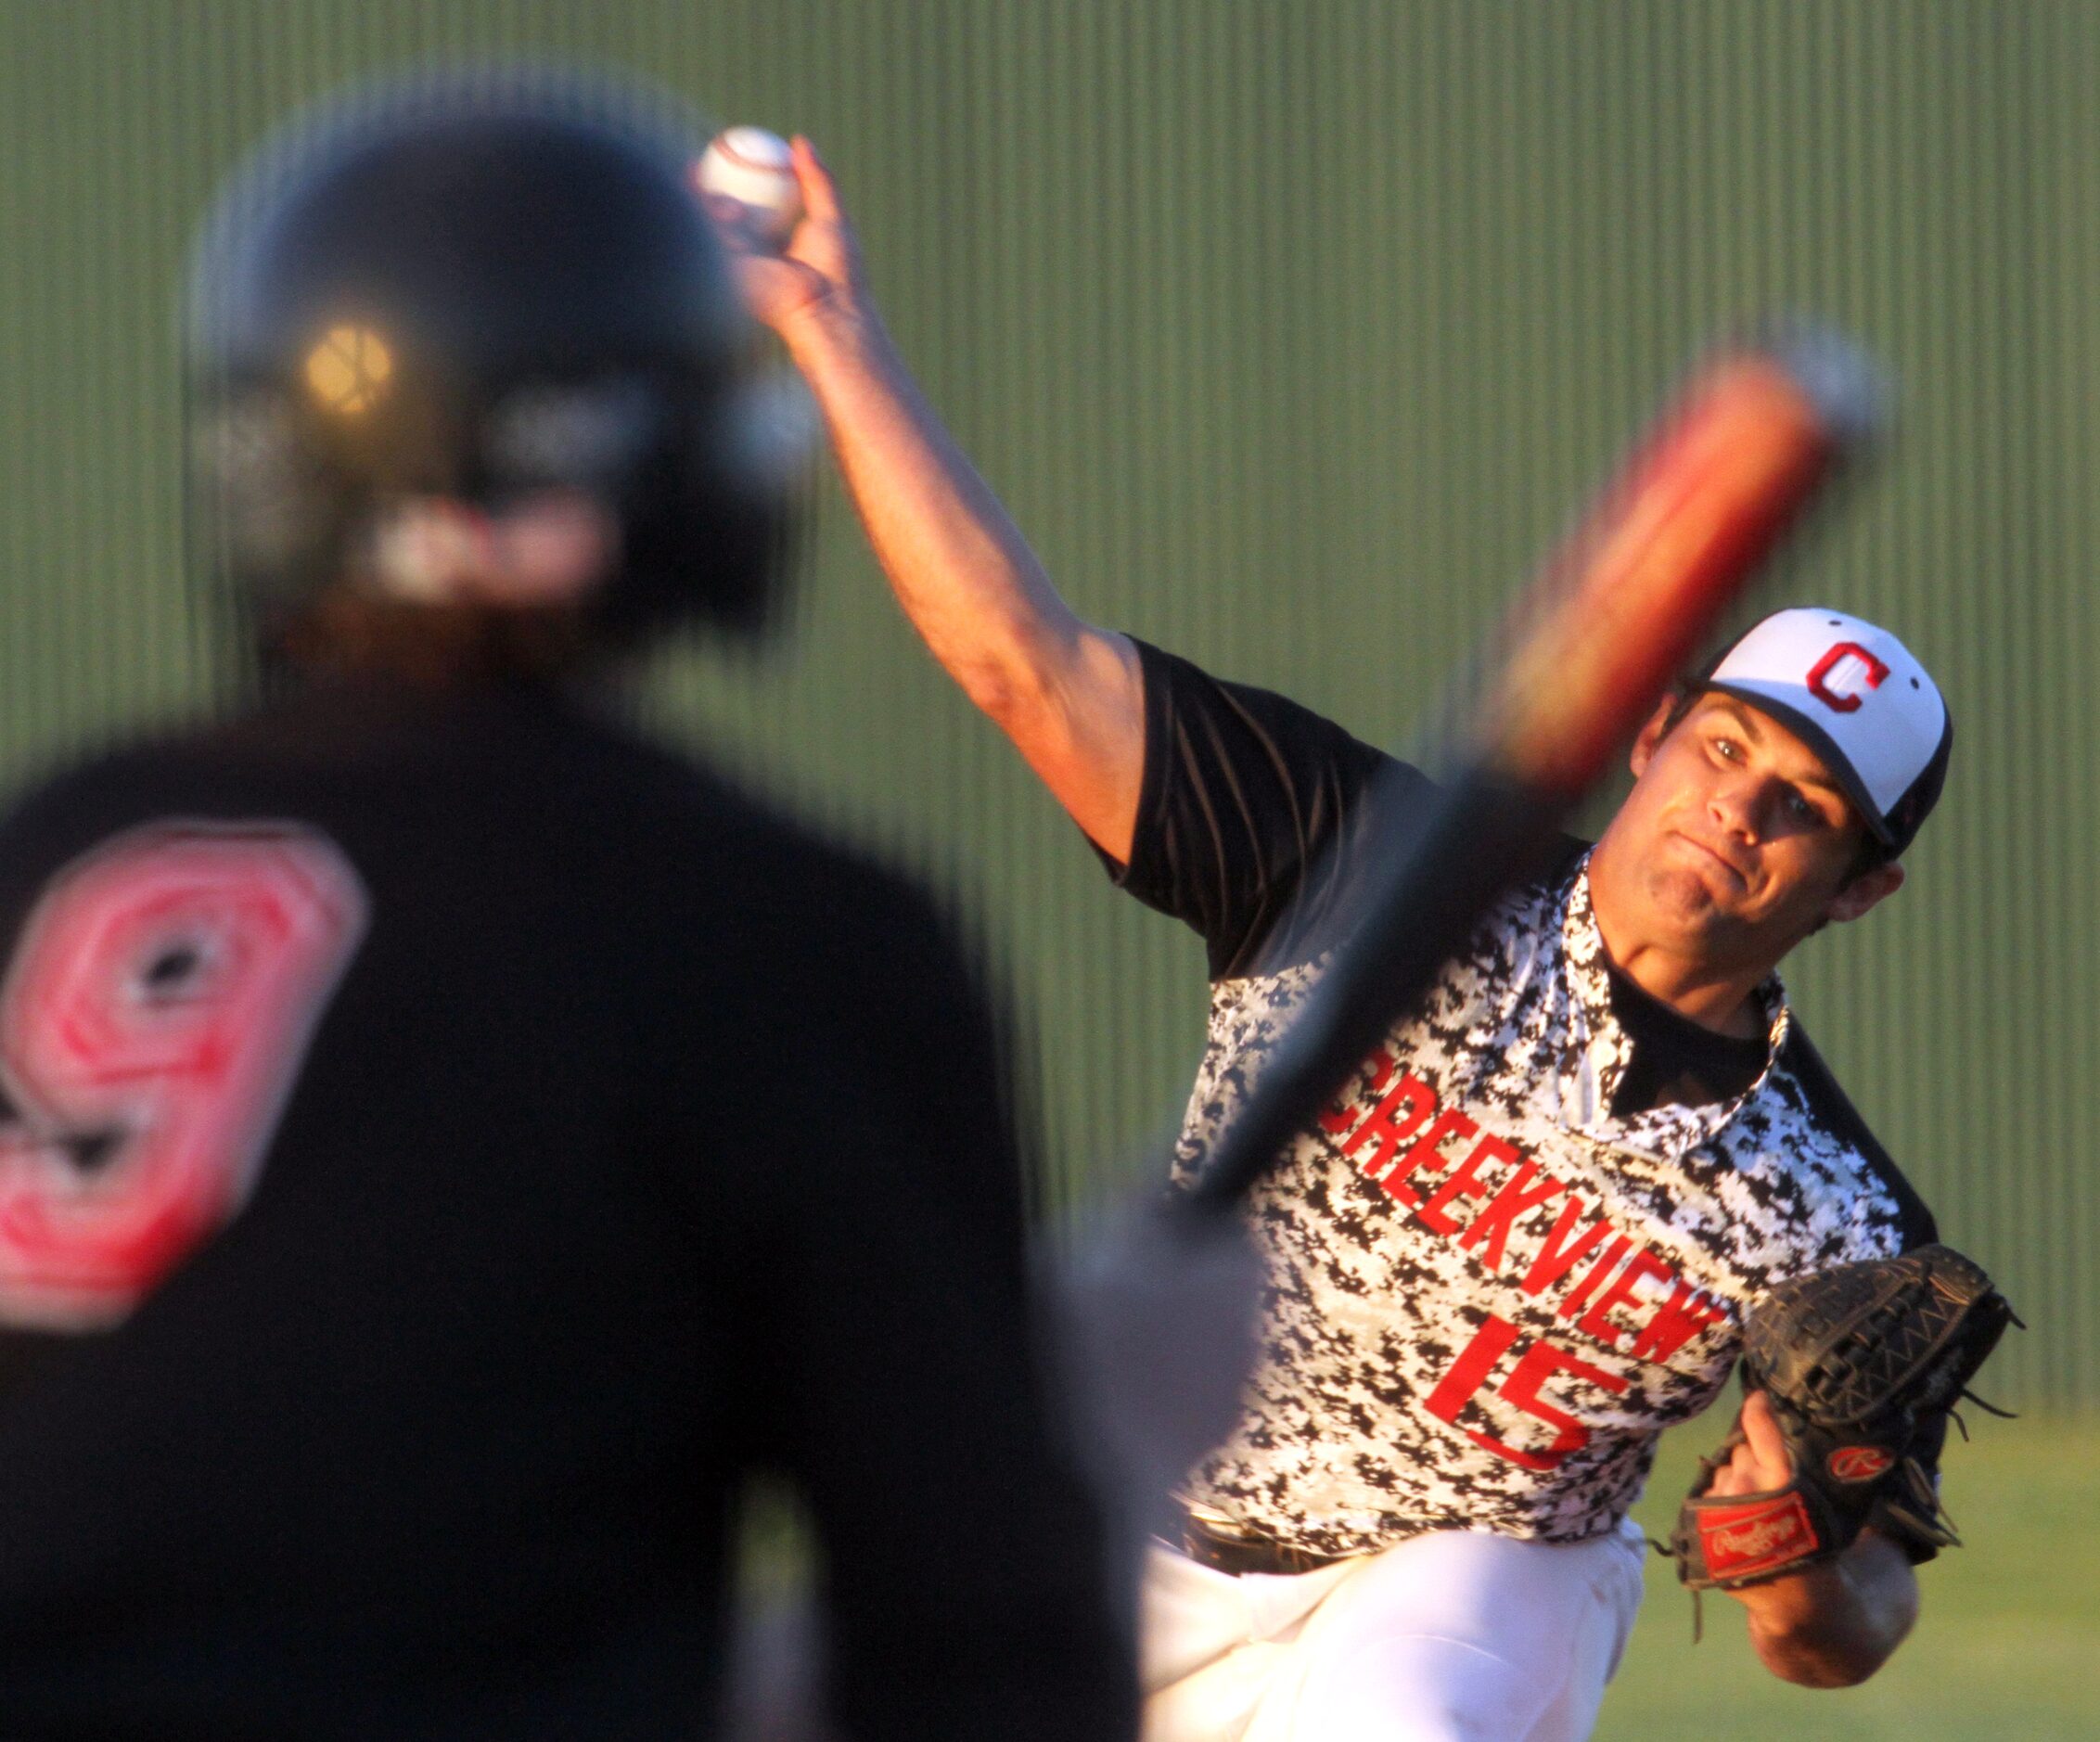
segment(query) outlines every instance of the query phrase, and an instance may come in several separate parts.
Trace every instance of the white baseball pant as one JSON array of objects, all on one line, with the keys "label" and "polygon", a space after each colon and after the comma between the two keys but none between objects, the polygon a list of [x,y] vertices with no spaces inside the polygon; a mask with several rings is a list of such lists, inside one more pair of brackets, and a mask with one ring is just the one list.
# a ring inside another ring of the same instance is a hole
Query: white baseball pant
[{"label": "white baseball pant", "polygon": [[1142,1742],[1581,1742],[1591,1734],[1605,1687],[1621,1658],[1640,1599],[1645,1539],[1629,1520],[1615,1532],[1574,1545],[1531,1542],[1471,1531],[1437,1531],[1409,1539],[1387,1550],[1293,1576],[1225,1575],[1157,1543],[1148,1556],[1143,1598],[1141,1664],[1147,1696]]}]

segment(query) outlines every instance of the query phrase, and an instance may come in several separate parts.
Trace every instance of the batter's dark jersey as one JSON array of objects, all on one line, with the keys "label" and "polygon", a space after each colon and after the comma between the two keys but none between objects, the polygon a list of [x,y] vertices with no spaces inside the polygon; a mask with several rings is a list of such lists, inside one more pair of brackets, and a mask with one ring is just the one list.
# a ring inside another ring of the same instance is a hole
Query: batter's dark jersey
[{"label": "batter's dark jersey", "polygon": [[[1557,865],[1506,897],[1249,1194],[1248,1215],[1270,1267],[1263,1352],[1235,1434],[1189,1475],[1189,1494],[1279,1541],[1323,1554],[1367,1553],[1425,1529],[1471,1529],[1556,1542],[1580,1542],[1618,1527],[1640,1490],[1658,1432],[1709,1404],[1734,1365],[1742,1308],[1778,1278],[1931,1240],[1932,1219],[1810,1047],[1774,978],[1759,990],[1767,1032],[1748,1052],[1698,1031],[1616,974],[1590,905],[1584,844],[1570,839]],[[1434,796],[1428,778],[1281,697],[1214,679],[1184,661],[1144,647],[1146,762],[1124,888],[1195,928],[1207,942],[1212,980],[1210,1036],[1175,1160],[1185,1181],[1243,1103],[1360,909],[1374,806],[1392,807],[1401,826]]]},{"label": "batter's dark jersey", "polygon": [[[0,826],[0,954],[13,963],[17,1039],[34,1051],[70,1006],[21,980],[75,896],[144,926],[147,952],[92,998],[183,1024],[182,996],[211,1001],[210,944],[154,932],[156,886],[197,872],[235,944],[320,962],[278,1005],[301,1018],[280,1105],[248,1108],[264,1134],[248,1195],[136,1300],[67,1294],[65,1238],[14,1232],[13,1324],[0,1334],[0,1736],[638,1737],[708,1735],[720,1679],[730,1495],[749,1470],[784,1469],[805,1492],[823,1542],[838,1717],[856,1738],[1115,1737],[1133,1725],[1128,1654],[1108,1615],[1100,1531],[1045,1415],[1023,1289],[1020,1182],[983,1010],[943,927],[907,888],[764,813],[719,781],[540,690],[443,698],[363,688],[315,694],[229,725],[108,757],[44,787]],[[122,1182],[140,1140],[123,1129],[57,1132],[74,1090],[10,1048],[0,1214],[68,1209],[83,1181]]]}]

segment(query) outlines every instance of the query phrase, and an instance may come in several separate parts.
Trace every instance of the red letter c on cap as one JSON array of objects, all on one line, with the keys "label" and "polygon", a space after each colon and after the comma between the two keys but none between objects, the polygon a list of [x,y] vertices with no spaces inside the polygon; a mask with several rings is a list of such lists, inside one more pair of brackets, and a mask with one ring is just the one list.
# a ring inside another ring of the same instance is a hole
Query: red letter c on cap
[{"label": "red letter c on cap", "polygon": [[1862,698],[1858,694],[1839,695],[1827,687],[1825,679],[1840,661],[1850,656],[1864,664],[1866,675],[1865,688],[1877,688],[1889,673],[1889,667],[1856,643],[1847,641],[1833,645],[1820,659],[1808,675],[1807,686],[1811,693],[1835,711],[1849,713],[1862,706]]}]

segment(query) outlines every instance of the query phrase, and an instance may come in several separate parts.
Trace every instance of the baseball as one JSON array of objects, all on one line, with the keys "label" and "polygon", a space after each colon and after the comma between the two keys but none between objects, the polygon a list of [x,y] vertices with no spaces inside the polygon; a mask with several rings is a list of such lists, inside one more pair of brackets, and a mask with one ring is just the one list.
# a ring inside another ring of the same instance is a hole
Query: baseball
[{"label": "baseball", "polygon": [[[698,183],[718,217],[739,223],[755,242],[771,249],[785,245],[802,215],[800,195],[788,144],[771,132],[753,126],[735,126],[721,133],[709,144],[698,164]],[[716,201],[734,202],[735,211],[724,212]]]}]

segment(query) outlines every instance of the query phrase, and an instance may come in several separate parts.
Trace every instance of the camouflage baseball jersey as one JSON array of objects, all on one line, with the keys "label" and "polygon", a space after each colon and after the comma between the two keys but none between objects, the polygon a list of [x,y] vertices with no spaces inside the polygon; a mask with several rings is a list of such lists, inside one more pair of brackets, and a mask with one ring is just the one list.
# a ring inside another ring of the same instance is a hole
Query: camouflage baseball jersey
[{"label": "camouflage baseball jersey", "polygon": [[[1846,1101],[1794,1020],[1776,979],[1759,992],[1769,1026],[1762,1046],[1712,1036],[1647,1001],[1610,966],[1593,914],[1580,842],[1545,878],[1509,895],[1442,973],[1418,1015],[1398,1024],[1251,1196],[1250,1213],[1271,1264],[1265,1355],[1232,1438],[1191,1473],[1188,1493],[1282,1542],[1325,1554],[1360,1553],[1428,1528],[1466,1528],[1568,1543],[1612,1529],[1638,1496],[1659,1430],[1702,1411],[1722,1390],[1738,1350],[1739,1308],[1775,1278],[1932,1239],[1931,1218]],[[1426,778],[1284,698],[1215,679],[1146,647],[1147,761],[1133,860],[1118,876],[1135,895],[1194,924],[1210,946],[1213,980],[1209,1038],[1176,1159],[1185,1180],[1244,1099],[1338,940],[1370,804],[1418,805],[1433,789]]]}]

